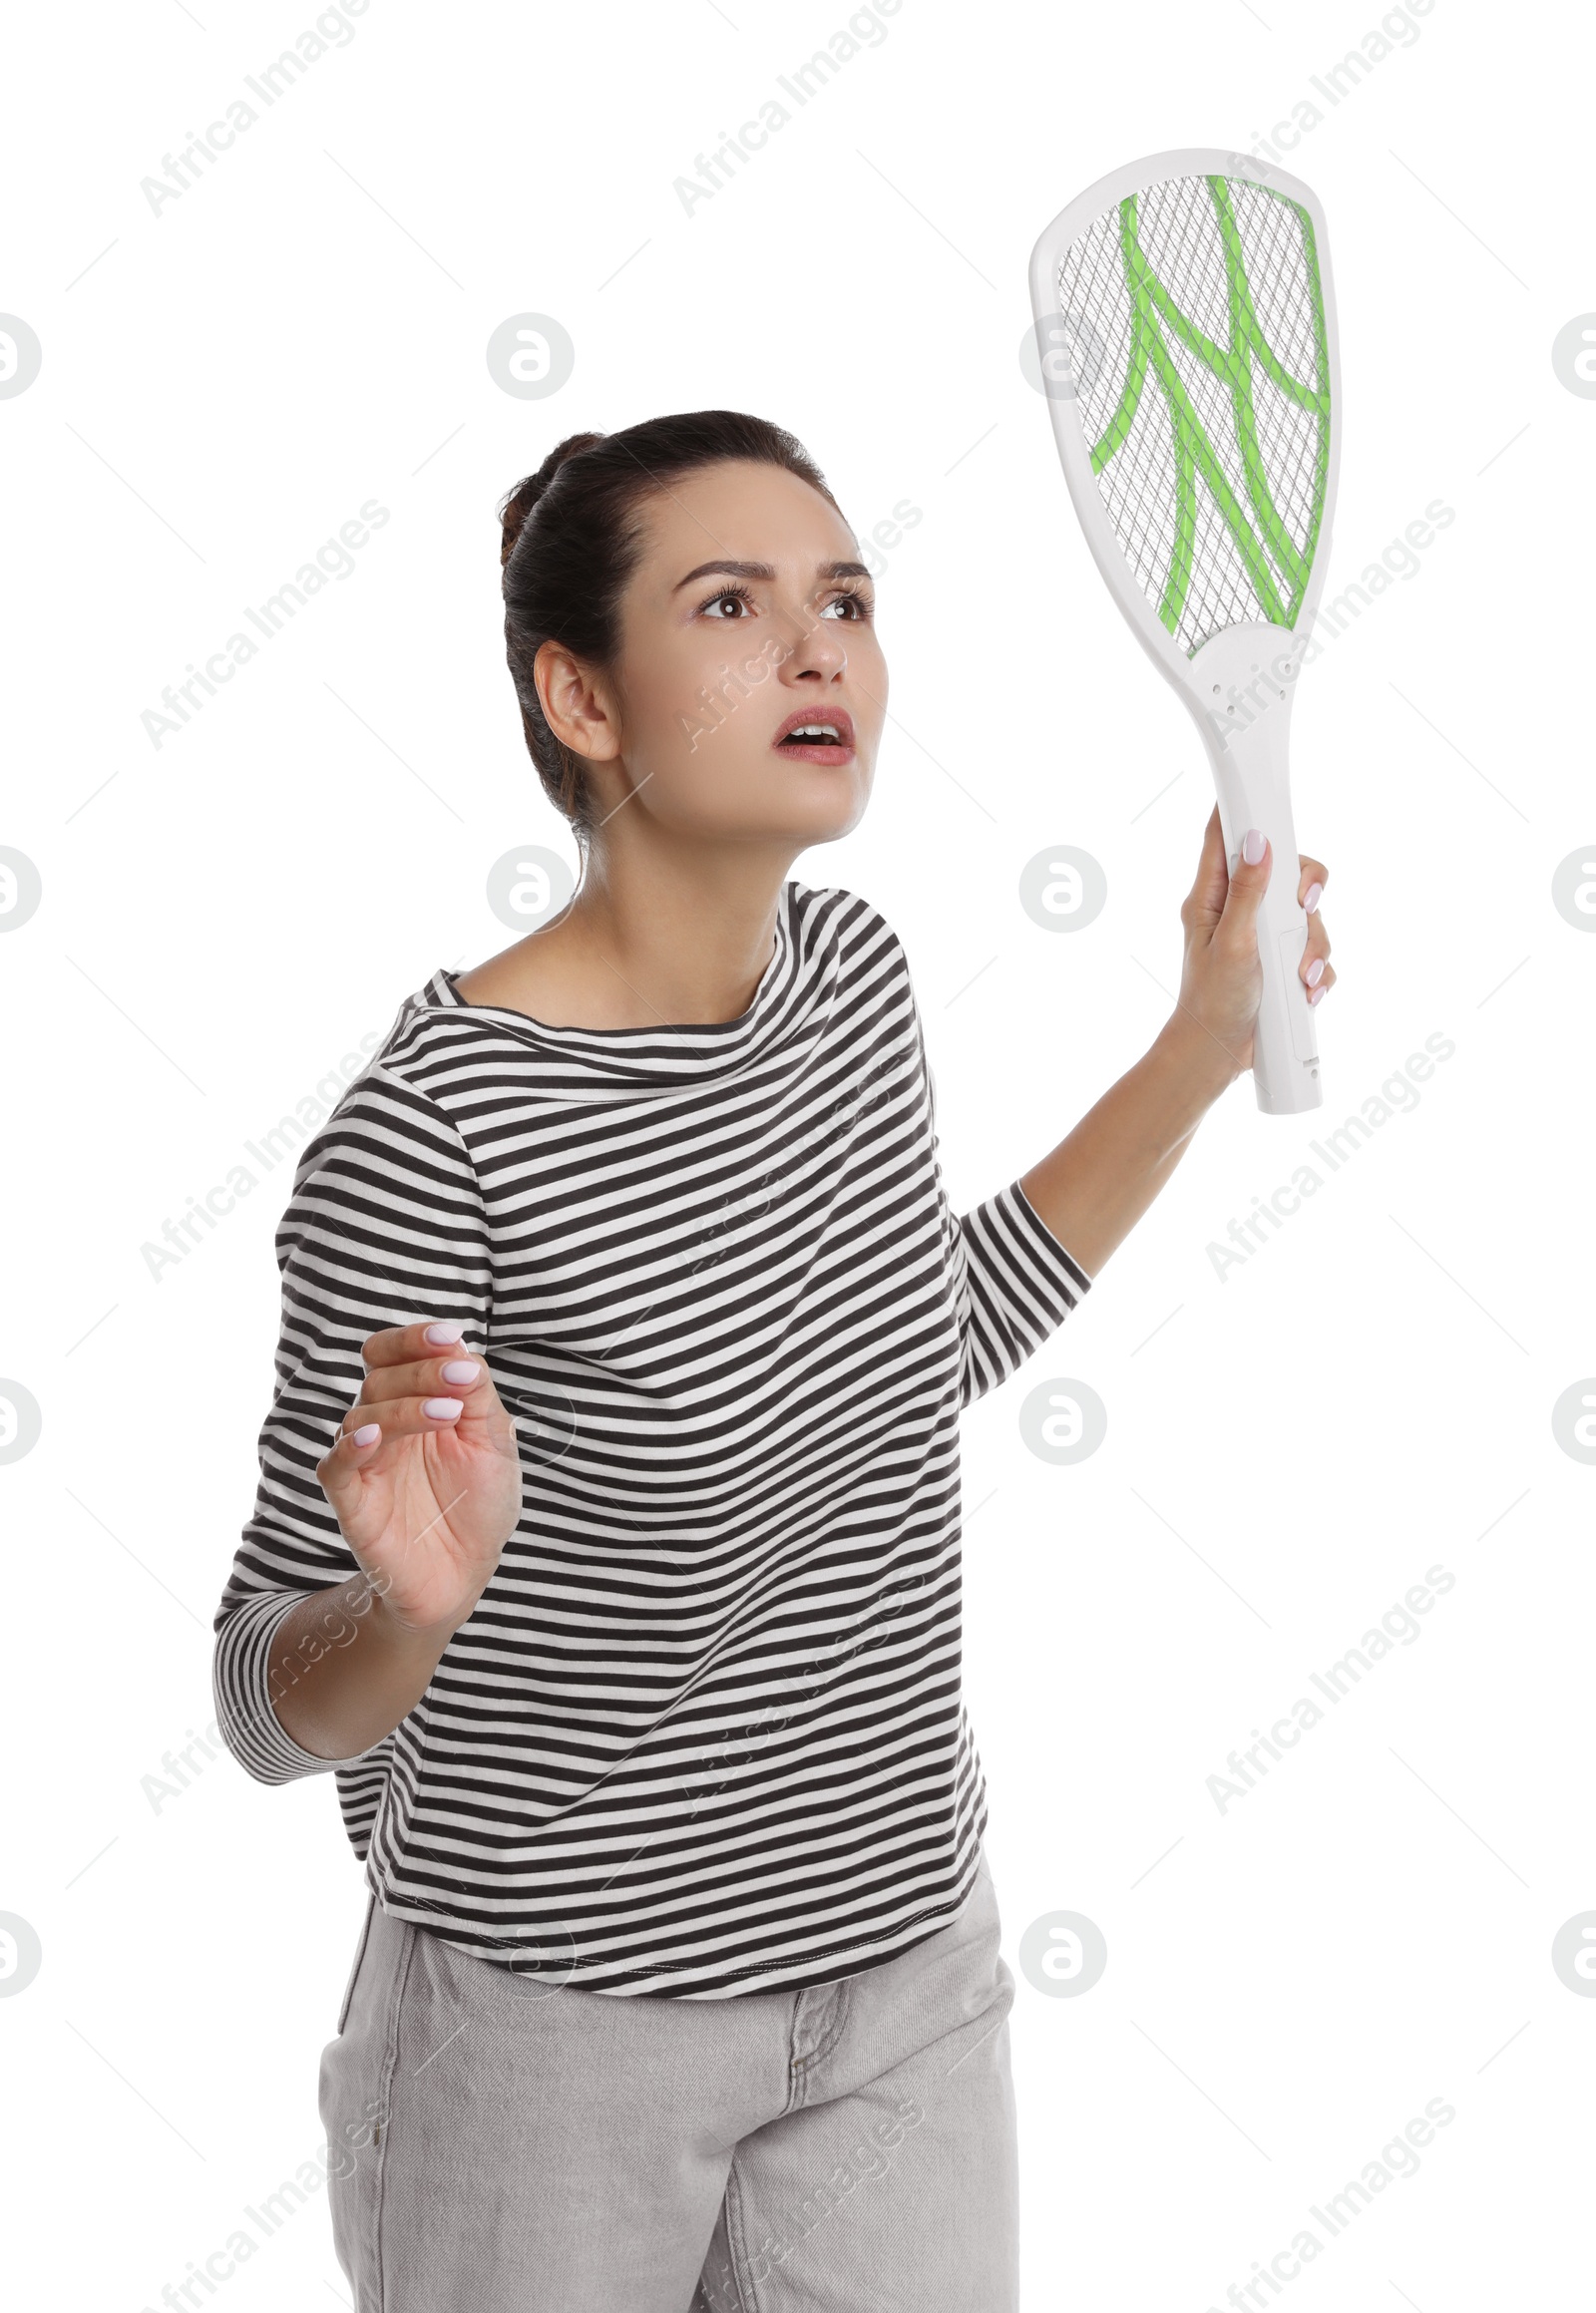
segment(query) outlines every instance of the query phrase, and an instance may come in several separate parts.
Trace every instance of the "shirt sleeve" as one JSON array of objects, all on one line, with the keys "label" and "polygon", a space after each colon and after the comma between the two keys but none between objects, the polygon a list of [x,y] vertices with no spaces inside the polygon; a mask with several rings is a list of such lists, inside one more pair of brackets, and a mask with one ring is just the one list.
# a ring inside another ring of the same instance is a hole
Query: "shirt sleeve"
[{"label": "shirt sleeve", "polygon": [[935,1119],[935,1084],[921,1033],[921,1048],[951,1291],[964,1345],[960,1403],[966,1406],[1009,1377],[1058,1328],[1090,1288],[1090,1278],[1042,1222],[1016,1180],[962,1216],[954,1217],[943,1189]]},{"label": "shirt sleeve", "polygon": [[[274,1396],[258,1437],[258,1488],[214,1622],[213,1686],[218,1727],[233,1755],[253,1778],[268,1785],[354,1763],[320,1757],[295,1743],[277,1720],[268,1666],[276,1629],[304,1595],[333,1587],[359,1571],[315,1472],[365,1377],[360,1345],[376,1330],[438,1319],[461,1321],[469,1349],[485,1351],[491,1304],[491,1263],[486,1218],[475,1167],[456,1126],[428,1096],[378,1066],[356,1081],[300,1156],[289,1203],[275,1235],[282,1296]],[[361,1756],[370,1763],[369,1810],[354,1789],[344,1792],[345,1814],[372,1811],[383,1779],[388,1736]],[[325,1643],[339,1643],[331,1621]]]}]

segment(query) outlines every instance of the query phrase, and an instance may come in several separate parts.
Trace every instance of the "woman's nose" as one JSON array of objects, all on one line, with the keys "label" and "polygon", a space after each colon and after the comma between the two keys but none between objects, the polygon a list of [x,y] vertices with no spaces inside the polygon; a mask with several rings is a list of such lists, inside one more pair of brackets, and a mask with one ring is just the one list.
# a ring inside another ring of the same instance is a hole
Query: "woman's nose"
[{"label": "woman's nose", "polygon": [[847,668],[847,650],[834,622],[815,620],[795,634],[792,651],[782,670],[789,677],[813,672],[824,677],[839,677]]}]

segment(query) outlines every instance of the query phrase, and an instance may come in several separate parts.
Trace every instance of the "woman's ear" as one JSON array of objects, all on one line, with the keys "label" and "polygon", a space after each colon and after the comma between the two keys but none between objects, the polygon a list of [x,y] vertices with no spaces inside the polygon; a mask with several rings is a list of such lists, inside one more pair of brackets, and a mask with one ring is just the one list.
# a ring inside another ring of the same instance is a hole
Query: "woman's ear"
[{"label": "woman's ear", "polygon": [[621,746],[618,725],[609,692],[566,646],[553,640],[546,640],[537,652],[532,671],[549,729],[571,752],[593,762],[617,760]]}]

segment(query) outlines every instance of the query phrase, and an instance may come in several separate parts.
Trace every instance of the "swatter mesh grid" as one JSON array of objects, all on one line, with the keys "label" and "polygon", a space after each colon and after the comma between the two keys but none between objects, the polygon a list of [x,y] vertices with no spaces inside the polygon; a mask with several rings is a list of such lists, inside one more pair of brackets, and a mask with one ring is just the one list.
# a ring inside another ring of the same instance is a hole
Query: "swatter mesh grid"
[{"label": "swatter mesh grid", "polygon": [[1108,520],[1142,590],[1188,655],[1230,625],[1264,619],[1291,627],[1305,592],[1323,515],[1329,452],[1330,402],[1323,306],[1312,223],[1299,205],[1246,180],[1197,177],[1168,180],[1143,190],[1095,219],[1059,261],[1057,290],[1080,415]]}]

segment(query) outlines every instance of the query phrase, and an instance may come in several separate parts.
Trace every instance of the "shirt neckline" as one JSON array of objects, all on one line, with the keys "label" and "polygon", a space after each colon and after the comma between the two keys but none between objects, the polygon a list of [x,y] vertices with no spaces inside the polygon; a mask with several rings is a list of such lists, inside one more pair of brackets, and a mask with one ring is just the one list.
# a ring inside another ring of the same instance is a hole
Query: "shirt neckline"
[{"label": "shirt neckline", "polygon": [[435,1001],[465,1013],[504,1021],[562,1048],[589,1048],[609,1053],[653,1047],[667,1041],[672,1049],[708,1048],[752,1034],[788,983],[795,943],[791,921],[797,888],[788,880],[778,895],[774,950],[746,1010],[728,1020],[708,1022],[663,1022],[631,1027],[599,1028],[553,1024],[519,1008],[472,1003],[461,994],[454,970],[441,965],[429,982],[428,995]]}]

